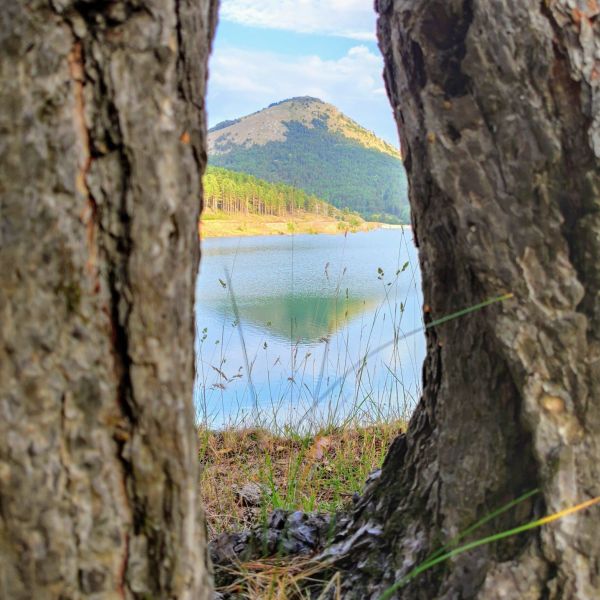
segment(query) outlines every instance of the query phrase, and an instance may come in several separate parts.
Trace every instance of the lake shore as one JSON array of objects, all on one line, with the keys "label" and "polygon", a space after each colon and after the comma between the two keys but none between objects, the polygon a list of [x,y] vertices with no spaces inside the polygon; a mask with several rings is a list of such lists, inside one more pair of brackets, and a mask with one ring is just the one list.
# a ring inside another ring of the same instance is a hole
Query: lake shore
[{"label": "lake shore", "polygon": [[[383,405],[373,409],[379,415],[388,412],[403,415],[420,393],[420,364],[425,352],[425,336],[416,336],[397,351],[391,347],[369,360],[369,380],[360,380],[356,369],[344,376],[346,369],[364,358],[364,327],[368,323],[371,340],[392,340],[394,328],[417,329],[422,325],[422,304],[417,255],[408,230],[380,228],[370,232],[344,236],[334,235],[258,235],[254,237],[219,237],[204,239],[202,245],[202,264],[196,292],[196,323],[201,334],[198,346],[198,364],[206,366],[196,381],[194,395],[199,413],[216,428],[227,426],[232,421],[245,423],[253,414],[254,396],[270,417],[269,426],[280,429],[296,421],[306,412],[311,423],[322,418],[335,423],[343,422],[360,385],[362,397],[386,399]],[[243,329],[245,345],[252,350],[252,391],[248,389],[242,344],[238,344],[238,319]],[[226,273],[232,274],[232,287],[240,313],[238,317],[234,314]],[[336,401],[329,410],[329,387],[334,385]],[[403,393],[393,392],[401,372]],[[402,299],[402,308],[388,302],[387,298]],[[323,402],[315,407],[314,396],[323,394]],[[319,380],[329,382],[318,392]],[[227,358],[224,368],[215,360]],[[291,403],[290,389],[294,382],[294,399]],[[334,351],[344,358],[332,359]],[[291,339],[294,344],[294,353],[290,352]]]},{"label": "lake shore", "polygon": [[359,220],[351,215],[346,222],[332,217],[326,217],[308,213],[285,217],[264,215],[245,214],[235,214],[229,215],[204,212],[202,216],[199,227],[201,238],[252,236],[304,234],[343,234],[348,232],[369,231],[381,228],[402,228],[402,224],[397,226]]}]

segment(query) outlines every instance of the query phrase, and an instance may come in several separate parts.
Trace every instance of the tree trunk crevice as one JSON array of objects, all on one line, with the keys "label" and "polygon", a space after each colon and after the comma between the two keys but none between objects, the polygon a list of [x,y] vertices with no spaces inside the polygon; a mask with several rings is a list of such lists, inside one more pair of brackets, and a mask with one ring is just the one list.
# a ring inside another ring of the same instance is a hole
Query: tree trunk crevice
[{"label": "tree trunk crevice", "polygon": [[[598,134],[598,95],[593,54],[600,38],[600,21],[590,6],[572,12],[564,1],[531,3],[508,0],[491,4],[483,0],[379,0],[378,36],[385,63],[384,79],[398,125],[409,181],[413,224],[422,270],[426,322],[511,291],[515,298],[428,330],[423,378],[425,390],[406,434],[392,446],[379,479],[370,485],[347,525],[324,555],[335,566],[348,569],[344,597],[373,599],[439,548],[482,517],[531,489],[541,488],[541,493],[476,532],[482,537],[600,495],[598,465],[600,455],[598,389],[600,178]],[[594,598],[600,588],[599,542],[589,536],[599,518],[590,510],[524,536],[479,548],[432,569],[396,592],[398,598]]]},{"label": "tree trunk crevice", "polygon": [[[210,598],[210,576],[197,482],[198,468],[193,410],[193,301],[199,254],[197,230],[206,153],[204,97],[208,56],[216,18],[217,0],[171,0],[95,2],[68,0],[6,2],[0,22],[0,186],[2,287],[0,301],[0,595],[11,599],[100,597],[200,599]],[[344,598],[375,598],[434,551],[482,517],[533,488],[541,492],[479,530],[486,535],[600,495],[600,64],[600,14],[595,2],[497,0],[378,0],[378,36],[385,63],[384,80],[398,126],[410,185],[413,229],[420,253],[426,322],[509,292],[515,297],[428,330],[423,396],[406,433],[394,442],[383,466],[324,555],[331,567],[344,569]],[[534,532],[458,556],[396,590],[398,599],[455,598],[596,599],[600,584],[598,514],[590,509]]]},{"label": "tree trunk crevice", "polygon": [[198,497],[198,467],[192,398],[194,363],[194,295],[199,255],[197,220],[201,203],[201,176],[206,162],[203,102],[210,46],[216,19],[216,1],[84,2],[69,0],[36,1],[7,4],[0,27],[2,86],[0,127],[7,142],[0,149],[3,284],[0,350],[2,381],[0,439],[0,596],[13,599],[101,597],[203,599],[211,595],[203,520]]}]

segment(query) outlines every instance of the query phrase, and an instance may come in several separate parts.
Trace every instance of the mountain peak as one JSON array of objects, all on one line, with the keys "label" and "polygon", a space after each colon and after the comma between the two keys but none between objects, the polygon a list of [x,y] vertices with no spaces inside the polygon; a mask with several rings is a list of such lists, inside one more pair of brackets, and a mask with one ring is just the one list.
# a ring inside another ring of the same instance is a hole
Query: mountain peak
[{"label": "mountain peak", "polygon": [[253,175],[273,183],[288,183],[323,198],[341,209],[345,207],[358,211],[366,217],[407,220],[408,210],[405,173],[397,150],[345,115],[331,104],[309,95],[282,100],[254,113],[235,120],[221,123],[208,132],[209,164]]},{"label": "mountain peak", "polygon": [[326,104],[324,101],[318,98],[306,95],[308,96],[299,96],[286,99],[276,102],[270,104],[267,108],[269,108],[287,103],[295,102],[309,104],[311,103]]},{"label": "mountain peak", "polygon": [[233,120],[221,122],[209,130],[208,141],[209,154],[213,156],[226,154],[236,148],[249,148],[253,146],[262,146],[271,142],[285,142],[289,132],[290,124],[298,124],[306,128],[324,127],[335,136],[340,137],[365,148],[379,151],[399,159],[400,155],[398,150],[345,115],[334,106],[318,98],[310,96],[298,96],[272,103],[267,107],[249,115]]}]

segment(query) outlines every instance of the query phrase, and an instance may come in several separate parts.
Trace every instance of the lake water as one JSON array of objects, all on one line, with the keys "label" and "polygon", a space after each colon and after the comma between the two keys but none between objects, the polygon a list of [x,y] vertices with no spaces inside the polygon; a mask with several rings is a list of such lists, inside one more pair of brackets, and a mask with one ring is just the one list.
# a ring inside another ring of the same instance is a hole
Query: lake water
[{"label": "lake water", "polygon": [[202,243],[202,257],[196,296],[197,338],[197,376],[194,396],[198,418],[214,428],[235,424],[257,424],[282,428],[287,426],[311,428],[355,418],[363,421],[408,416],[420,394],[421,368],[425,347],[422,331],[403,339],[404,334],[422,327],[422,304],[418,263],[409,229],[381,229],[376,231],[343,235],[301,235],[205,239]]}]

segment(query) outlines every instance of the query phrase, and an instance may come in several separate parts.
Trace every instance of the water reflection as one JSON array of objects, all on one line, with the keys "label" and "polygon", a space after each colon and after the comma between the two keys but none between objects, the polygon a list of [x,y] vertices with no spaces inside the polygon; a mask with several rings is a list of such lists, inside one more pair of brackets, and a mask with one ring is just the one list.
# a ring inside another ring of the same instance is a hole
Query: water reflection
[{"label": "water reflection", "polygon": [[[338,421],[358,412],[362,417],[371,418],[387,411],[407,411],[419,395],[421,365],[424,354],[424,338],[420,334],[366,358],[373,349],[421,325],[420,281],[415,250],[405,230],[381,230],[346,236],[310,236],[213,239],[204,242],[201,271],[197,289],[197,377],[195,396],[199,417],[214,427],[250,419],[279,424],[303,418],[309,413],[312,420]],[[239,324],[232,306],[231,290],[238,308]],[[232,291],[226,283],[226,270],[231,275]],[[320,398],[326,389],[329,397]]]},{"label": "water reflection", "polygon": [[[247,326],[256,329],[257,334],[265,333],[280,341],[289,343],[291,339],[298,343],[312,345],[321,341],[328,336],[347,326],[352,319],[373,308],[377,301],[375,298],[361,300],[353,297],[339,298],[331,296],[289,293],[285,295],[251,299],[238,306],[240,317]],[[217,311],[221,318],[227,318],[232,308],[231,302],[218,304]]]}]

